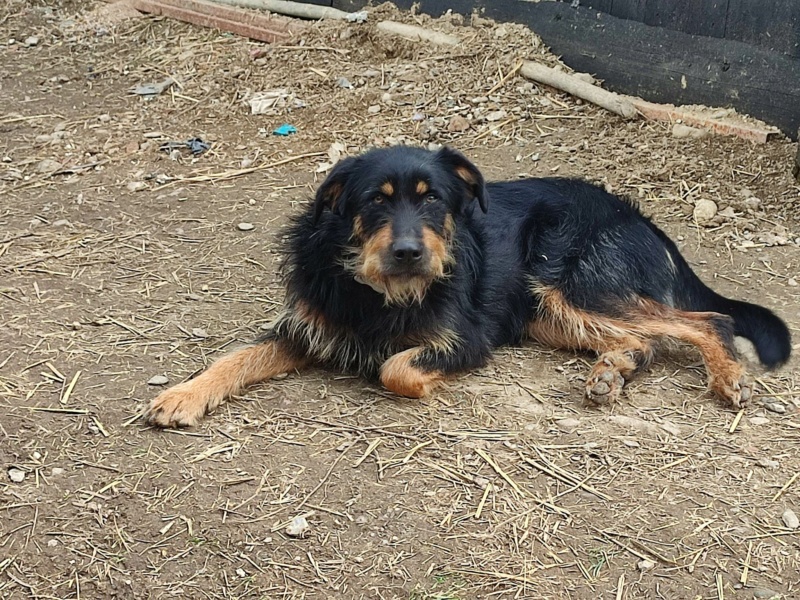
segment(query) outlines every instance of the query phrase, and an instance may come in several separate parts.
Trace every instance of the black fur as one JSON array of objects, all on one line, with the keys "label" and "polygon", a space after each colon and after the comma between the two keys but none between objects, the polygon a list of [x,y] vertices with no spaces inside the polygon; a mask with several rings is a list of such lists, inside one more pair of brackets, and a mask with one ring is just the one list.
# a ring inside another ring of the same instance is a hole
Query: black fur
[{"label": "black fur", "polygon": [[[634,298],[644,298],[685,311],[715,311],[733,318],[733,333],[751,339],[763,364],[773,368],[787,361],[792,347],[786,325],[767,308],[724,298],[699,281],[672,241],[631,203],[584,181],[559,178],[530,179],[486,184],[477,168],[459,153],[448,149],[435,153],[404,146],[371,151],[338,164],[320,188],[314,204],[296,218],[288,229],[288,255],[285,267],[288,314],[303,303],[323,315],[327,332],[321,338],[293,321],[281,318],[267,338],[285,340],[295,353],[312,356],[335,367],[373,377],[387,358],[413,345],[428,332],[445,328],[456,333],[459,341],[452,352],[428,350],[416,361],[420,368],[448,372],[463,371],[484,365],[496,347],[521,343],[528,324],[535,319],[539,299],[531,291],[538,284],[558,289],[569,303],[591,313],[622,318]],[[455,226],[451,249],[454,261],[447,266],[446,277],[432,281],[421,302],[392,305],[376,290],[356,280],[343,264],[354,244],[354,218],[358,216],[367,236],[401,213],[443,237],[446,233],[445,215],[450,214]],[[418,179],[426,179],[436,196],[430,203],[413,199],[411,188]],[[398,200],[379,197],[380,185],[387,177],[399,183]],[[719,332],[730,339],[730,323],[722,319]],[[324,352],[318,349],[320,343],[328,343]]]}]

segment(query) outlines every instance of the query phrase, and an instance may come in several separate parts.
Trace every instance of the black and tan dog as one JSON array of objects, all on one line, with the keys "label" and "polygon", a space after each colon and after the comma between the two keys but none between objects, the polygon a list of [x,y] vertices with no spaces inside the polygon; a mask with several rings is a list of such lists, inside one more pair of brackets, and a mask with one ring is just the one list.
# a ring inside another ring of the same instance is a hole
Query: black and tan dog
[{"label": "black and tan dog", "polygon": [[704,358],[712,392],[731,405],[743,406],[754,390],[734,352],[734,335],[750,339],[764,365],[774,368],[787,361],[792,347],[786,325],[767,308],[719,296],[699,280],[671,240],[630,203],[584,181],[554,178],[485,183],[480,171],[460,153],[446,148],[434,153],[405,146],[371,151],[339,163],[318,190],[314,204],[292,221],[288,234],[285,311],[268,334],[253,345],[224,356],[197,377],[166,390],[150,403],[145,419],[160,426],[192,426],[207,412],[248,385],[315,363],[379,379],[384,387],[404,397],[422,397],[449,376],[483,366],[498,346],[520,343],[528,337],[553,347],[596,352],[600,356],[587,378],[585,394],[593,402],[609,402],[618,396],[625,381],[652,359],[655,341],[668,337],[694,345]]}]

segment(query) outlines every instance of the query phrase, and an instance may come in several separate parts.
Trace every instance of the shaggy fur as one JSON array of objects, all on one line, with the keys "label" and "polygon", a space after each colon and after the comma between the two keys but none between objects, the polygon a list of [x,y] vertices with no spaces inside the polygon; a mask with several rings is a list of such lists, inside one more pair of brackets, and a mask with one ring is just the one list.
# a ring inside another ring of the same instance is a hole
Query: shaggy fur
[{"label": "shaggy fur", "polygon": [[691,344],[700,351],[708,371],[710,388],[729,405],[742,406],[754,390],[734,352],[734,335],[751,339],[763,364],[772,369],[786,362],[791,352],[790,334],[784,323],[767,308],[720,296],[700,281],[672,241],[631,203],[584,181],[558,178],[529,179],[486,184],[479,170],[462,154],[447,148],[434,152],[406,147],[375,150],[339,163],[319,188],[314,203],[294,219],[288,230],[285,310],[269,333],[253,345],[220,359],[201,375],[164,392],[151,402],[146,419],[161,426],[190,425],[242,387],[313,363],[375,379],[399,395],[422,397],[447,377],[486,365],[495,348],[532,338],[550,346],[598,353],[586,385],[585,397],[598,404],[615,400],[627,380],[652,359],[655,341],[668,337]]}]

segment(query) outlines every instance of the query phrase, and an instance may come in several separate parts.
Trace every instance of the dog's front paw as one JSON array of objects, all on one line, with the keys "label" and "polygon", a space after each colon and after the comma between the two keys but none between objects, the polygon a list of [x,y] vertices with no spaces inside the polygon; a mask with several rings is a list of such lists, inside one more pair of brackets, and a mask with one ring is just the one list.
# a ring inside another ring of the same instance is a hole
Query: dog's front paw
[{"label": "dog's front paw", "polygon": [[187,427],[196,425],[205,414],[209,406],[209,399],[190,382],[184,382],[164,391],[151,401],[143,417],[147,423],[162,427]]},{"label": "dog's front paw", "polygon": [[595,366],[587,381],[585,389],[585,395],[587,399],[594,404],[602,405],[614,403],[618,398],[623,388],[625,382],[623,377],[613,365],[602,365],[608,368],[599,368],[601,365]]}]

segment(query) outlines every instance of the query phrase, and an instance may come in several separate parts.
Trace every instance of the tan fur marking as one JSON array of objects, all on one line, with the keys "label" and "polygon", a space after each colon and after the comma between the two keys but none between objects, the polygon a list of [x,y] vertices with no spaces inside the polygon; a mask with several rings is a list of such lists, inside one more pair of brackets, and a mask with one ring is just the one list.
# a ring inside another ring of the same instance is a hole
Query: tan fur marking
[{"label": "tan fur marking", "polygon": [[338,182],[332,182],[328,188],[327,194],[327,198],[329,203],[332,210],[334,209],[339,198],[343,192],[343,185]]},{"label": "tan fur marking", "polygon": [[362,264],[360,268],[361,274],[366,280],[378,282],[382,280],[382,258],[390,246],[392,241],[392,236],[391,225],[387,224],[382,227],[365,241],[362,252]]},{"label": "tan fur marking", "polygon": [[422,195],[428,192],[429,190],[429,186],[427,182],[423,180],[419,180],[416,186],[416,190],[417,194]]},{"label": "tan fur marking", "polygon": [[449,244],[430,227],[424,226],[422,236],[424,245],[430,253],[431,261],[430,269],[431,275],[435,278],[443,277],[445,270],[445,266],[452,263],[452,257],[449,250]]},{"label": "tan fur marking", "polygon": [[465,167],[463,166],[459,166],[455,168],[455,174],[463,180],[470,185],[476,185],[477,181],[475,174]]},{"label": "tan fur marking", "polygon": [[422,348],[413,348],[401,352],[389,358],[382,366],[380,372],[380,380],[384,387],[399,395],[412,398],[420,398],[427,395],[435,385],[444,379],[443,373],[439,371],[427,372],[412,364],[423,350]]},{"label": "tan fur marking", "polygon": [[381,185],[380,190],[383,194],[389,197],[393,196],[394,192],[394,188],[392,183],[388,181]]},{"label": "tan fur marking", "polygon": [[455,230],[456,228],[454,220],[451,214],[448,213],[445,217],[443,229],[444,229],[446,240],[451,241],[455,234]]},{"label": "tan fur marking", "polygon": [[305,363],[304,359],[294,358],[285,351],[281,343],[272,341],[244,348],[222,357],[213,363],[208,369],[192,380],[184,382],[164,391],[151,401],[144,418],[151,424],[167,427],[195,425],[206,413],[214,409],[225,399],[240,392],[244,387],[302,367]]},{"label": "tan fur marking", "polygon": [[357,240],[363,240],[364,236],[363,221],[360,215],[356,215],[353,221],[353,225],[352,229],[353,235]]},{"label": "tan fur marking", "polygon": [[326,324],[325,318],[321,311],[312,308],[309,304],[302,300],[295,301],[295,313],[299,319],[315,329],[324,329]]},{"label": "tan fur marking", "polygon": [[540,316],[528,326],[529,335],[543,343],[556,347],[580,350],[593,350],[601,354],[621,350],[649,350],[649,340],[661,337],[677,339],[695,346],[700,352],[706,365],[711,389],[721,397],[737,405],[742,401],[739,397],[740,381],[744,374],[744,367],[732,357],[710,320],[721,316],[715,313],[681,311],[653,301],[642,299],[626,308],[629,318],[622,320],[586,312],[571,306],[564,298],[560,291],[550,288],[535,286],[533,291],[540,296]]}]

